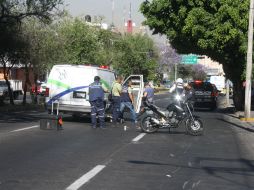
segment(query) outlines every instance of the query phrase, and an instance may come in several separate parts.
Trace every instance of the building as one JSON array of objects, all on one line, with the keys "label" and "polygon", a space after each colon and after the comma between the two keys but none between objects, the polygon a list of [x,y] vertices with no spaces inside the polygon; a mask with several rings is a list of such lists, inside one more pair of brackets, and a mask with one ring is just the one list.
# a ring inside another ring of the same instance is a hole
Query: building
[{"label": "building", "polygon": [[216,75],[219,76],[223,76],[225,75],[222,64],[218,63],[219,62],[214,61],[210,58],[208,56],[202,55],[204,56],[198,56],[198,64],[200,64],[204,66],[205,68],[205,72],[206,72],[208,76]]}]

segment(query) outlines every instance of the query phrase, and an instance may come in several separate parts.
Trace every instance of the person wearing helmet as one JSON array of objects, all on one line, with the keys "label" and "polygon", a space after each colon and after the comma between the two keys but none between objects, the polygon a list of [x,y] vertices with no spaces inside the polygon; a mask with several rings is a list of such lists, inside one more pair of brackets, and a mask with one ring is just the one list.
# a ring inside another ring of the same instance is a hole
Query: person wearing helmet
[{"label": "person wearing helmet", "polygon": [[183,79],[182,78],[178,78],[171,88],[170,88],[169,92],[172,93],[178,94],[182,94],[184,90],[184,86]]}]

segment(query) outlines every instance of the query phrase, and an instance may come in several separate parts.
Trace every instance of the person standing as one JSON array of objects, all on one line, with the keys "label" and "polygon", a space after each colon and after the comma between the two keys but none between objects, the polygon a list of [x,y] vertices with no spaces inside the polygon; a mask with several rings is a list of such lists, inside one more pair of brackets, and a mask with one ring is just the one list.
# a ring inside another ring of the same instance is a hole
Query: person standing
[{"label": "person standing", "polygon": [[126,85],[123,85],[122,89],[121,98],[120,111],[121,119],[123,119],[124,111],[125,107],[126,107],[130,110],[132,117],[132,119],[135,126],[136,122],[137,124],[136,113],[134,109],[134,100],[133,91],[131,87],[132,83],[132,82],[130,79]]},{"label": "person standing", "polygon": [[113,82],[112,87],[112,99],[113,111],[112,115],[113,125],[114,123],[115,127],[119,119],[120,113],[120,104],[121,102],[120,97],[122,90],[122,84],[123,78],[120,76],[118,76],[116,80],[116,81]]},{"label": "person standing", "polygon": [[154,103],[154,89],[148,81],[146,84],[145,82],[145,87],[143,95],[143,98],[144,96],[147,102],[148,100],[148,103]]},{"label": "person standing", "polygon": [[144,107],[144,101],[151,104],[154,104],[154,89],[149,82],[146,82],[145,84],[145,88],[143,92],[143,95],[141,108],[139,113],[138,116],[139,117],[143,114],[145,110]]},{"label": "person standing", "polygon": [[170,93],[177,94],[182,94],[184,90],[183,78],[182,80],[182,78],[178,78],[174,84],[172,86],[169,91]]},{"label": "person standing", "polygon": [[100,82],[100,78],[99,76],[95,76],[94,78],[94,82],[89,85],[89,101],[91,105],[91,116],[92,128],[96,128],[97,126],[97,115],[98,115],[100,127],[101,129],[105,129],[105,118],[104,111],[105,113],[104,106],[104,92],[108,92],[108,89]]}]

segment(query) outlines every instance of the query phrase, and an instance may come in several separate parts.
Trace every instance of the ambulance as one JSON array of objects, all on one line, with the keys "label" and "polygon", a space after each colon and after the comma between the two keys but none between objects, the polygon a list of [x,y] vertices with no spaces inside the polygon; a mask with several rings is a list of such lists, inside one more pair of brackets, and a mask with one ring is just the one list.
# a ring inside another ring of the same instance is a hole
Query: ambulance
[{"label": "ambulance", "polygon": [[[89,86],[94,81],[94,77],[98,75],[101,79],[101,81],[111,92],[111,86],[115,79],[115,73],[107,67],[103,66],[99,67],[95,66],[75,65],[54,65],[51,70],[47,80],[47,86],[45,94],[45,101],[47,109],[49,113],[51,112],[52,104],[57,102],[59,109],[59,113],[66,113],[71,114],[74,116],[79,116],[82,114],[87,114],[91,112],[91,107],[89,101],[89,96],[88,92]],[[143,90],[144,85],[143,82],[143,75],[132,75],[127,77],[124,83],[131,79],[133,83],[133,88],[135,99],[135,109],[138,114],[140,108]],[[105,93],[104,102],[106,111],[109,111],[110,103],[107,98],[109,93]]]}]

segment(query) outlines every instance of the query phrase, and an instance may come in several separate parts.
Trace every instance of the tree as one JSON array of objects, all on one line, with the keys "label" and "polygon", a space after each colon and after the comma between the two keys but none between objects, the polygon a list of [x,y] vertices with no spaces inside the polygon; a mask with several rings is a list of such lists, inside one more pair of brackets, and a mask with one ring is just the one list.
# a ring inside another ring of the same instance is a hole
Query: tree
[{"label": "tree", "polygon": [[244,96],[243,95],[242,86],[242,82],[241,75],[243,75],[246,59],[248,20],[248,0],[237,0],[231,1],[227,0],[219,1],[215,0],[207,1],[181,0],[170,1],[166,0],[157,0],[152,2],[146,1],[141,5],[141,11],[146,18],[145,24],[149,26],[156,33],[166,34],[172,46],[180,53],[194,53],[208,56],[222,64],[226,77],[232,81],[234,85],[234,101],[236,109],[242,109]]},{"label": "tree", "polygon": [[59,9],[59,5],[62,4],[63,0],[27,0],[23,1],[19,0],[1,0],[0,3],[0,24],[4,24],[15,21],[15,22],[20,23],[24,18],[33,16],[40,19],[44,21],[48,21],[56,14]]},{"label": "tree", "polygon": [[114,46],[115,56],[113,62],[113,66],[116,71],[120,74],[126,76],[133,74],[143,74],[145,80],[153,80],[156,78],[156,74],[154,72],[157,66],[157,60],[158,58],[154,44],[154,43],[151,38],[147,36],[143,36],[139,34],[135,34],[137,35],[126,35],[121,38],[117,41],[115,41]]},{"label": "tree", "polygon": [[75,18],[73,19],[69,18],[59,23],[59,27],[57,31],[58,35],[61,36],[61,37],[63,41],[61,42],[63,46],[64,50],[64,55],[65,62],[73,64],[94,64],[96,61],[95,55],[99,47],[97,31],[98,30],[94,27],[90,27],[83,19],[79,18]]},{"label": "tree", "polygon": [[193,78],[193,80],[205,80],[207,76],[205,70],[204,66],[200,64],[197,64],[192,66],[191,74]]},{"label": "tree", "polygon": [[[41,77],[46,75],[47,71],[55,57],[59,56],[58,51],[61,50],[61,46],[56,45],[57,42],[55,34],[55,31],[50,28],[50,25],[41,22],[37,19],[26,19],[22,24],[22,36],[23,40],[27,43],[27,47],[23,51],[23,55],[21,61],[25,68],[25,76],[26,74],[24,89],[24,93],[25,95],[23,99],[23,104],[27,103],[26,102],[26,93],[28,88],[31,84],[29,77],[29,72],[33,69],[34,80],[33,83],[36,84],[38,79],[41,79]],[[37,93],[35,93],[34,102],[37,103]],[[37,92],[37,85],[35,85],[35,92]]]},{"label": "tree", "polygon": [[9,71],[15,64],[20,63],[19,61],[23,56],[23,51],[26,47],[26,41],[23,41],[22,39],[20,28],[21,30],[21,25],[24,19],[30,17],[34,17],[39,18],[42,22],[47,22],[51,21],[52,16],[55,14],[54,10],[58,10],[58,5],[62,3],[62,0],[43,0],[45,1],[37,0],[28,0],[24,1],[16,0],[1,0],[0,3],[0,63],[3,67],[4,73],[4,77],[8,86],[9,93],[10,97],[10,103],[14,105],[13,97],[8,79]]}]

